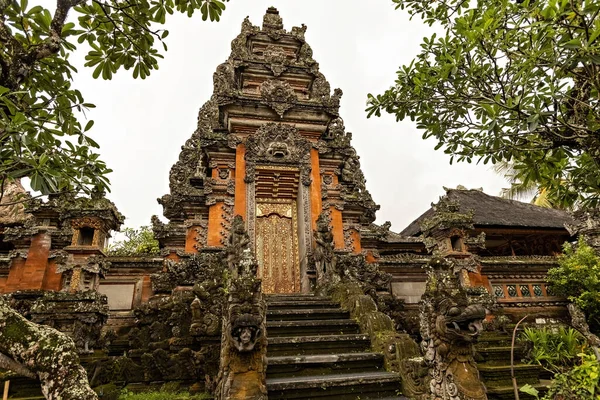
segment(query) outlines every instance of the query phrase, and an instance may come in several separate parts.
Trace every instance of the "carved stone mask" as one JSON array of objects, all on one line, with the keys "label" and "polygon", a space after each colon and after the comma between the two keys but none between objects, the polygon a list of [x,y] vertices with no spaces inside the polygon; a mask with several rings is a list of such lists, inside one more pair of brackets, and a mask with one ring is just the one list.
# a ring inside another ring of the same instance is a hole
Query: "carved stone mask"
[{"label": "carved stone mask", "polygon": [[271,157],[278,159],[283,159],[289,156],[290,152],[286,143],[280,142],[272,142],[269,146],[267,150],[267,154]]},{"label": "carved stone mask", "polygon": [[240,352],[249,352],[253,350],[262,333],[259,322],[259,317],[249,314],[245,314],[240,316],[233,322],[231,330],[231,338],[236,349]]}]

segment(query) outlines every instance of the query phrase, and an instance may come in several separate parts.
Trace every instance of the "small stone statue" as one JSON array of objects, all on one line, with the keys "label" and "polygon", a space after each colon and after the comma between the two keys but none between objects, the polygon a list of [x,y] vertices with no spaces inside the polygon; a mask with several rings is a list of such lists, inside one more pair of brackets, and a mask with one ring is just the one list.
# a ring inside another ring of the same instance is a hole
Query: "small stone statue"
[{"label": "small stone statue", "polygon": [[228,241],[228,245],[226,250],[227,254],[227,261],[231,276],[232,279],[236,279],[244,272],[240,270],[242,266],[241,262],[244,251],[249,247],[250,239],[246,231],[243,219],[240,215],[236,215],[233,220],[231,227],[231,232]]},{"label": "small stone statue", "polygon": [[192,315],[192,319],[191,324],[190,331],[193,335],[193,333],[198,331],[202,325],[203,319],[201,308],[201,302],[198,297],[195,297],[190,306]]},{"label": "small stone statue", "polygon": [[329,227],[329,223],[325,214],[321,213],[317,220],[317,229],[315,233],[315,238],[316,246],[314,256],[317,275],[317,283],[322,283],[328,275],[331,275],[334,271],[335,266],[334,245],[334,239]]}]

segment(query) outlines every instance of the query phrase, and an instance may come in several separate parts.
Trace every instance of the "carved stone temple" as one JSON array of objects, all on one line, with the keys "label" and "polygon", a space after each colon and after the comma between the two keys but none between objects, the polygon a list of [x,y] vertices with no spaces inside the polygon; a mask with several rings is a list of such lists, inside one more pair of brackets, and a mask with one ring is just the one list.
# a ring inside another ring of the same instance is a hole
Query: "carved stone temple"
[{"label": "carved stone temple", "polygon": [[[72,336],[92,386],[104,393],[126,387],[134,391],[160,387],[167,381],[186,391],[212,393],[219,399],[403,398],[426,399],[511,399],[510,367],[496,361],[503,358],[488,348],[504,351],[502,323],[535,313],[539,321],[567,320],[566,301],[549,293],[545,281],[547,269],[556,266],[562,244],[582,232],[567,213],[488,195],[479,190],[450,189],[426,212],[398,234],[388,224],[375,225],[377,205],[369,194],[356,149],[339,113],[342,90],[331,88],[305,39],[306,25],[286,30],[276,8],[267,9],[261,28],[244,19],[240,33],[231,43],[231,56],[215,69],[213,95],[199,110],[197,129],[183,145],[178,159],[169,172],[170,192],[159,199],[165,218],[152,217],[153,231],[162,251],[159,256],[118,257],[106,255],[106,241],[124,220],[115,205],[98,192],[89,198],[63,194],[12,205],[13,201],[30,197],[17,182],[9,186],[0,209],[0,291],[11,305],[32,321],[52,326]],[[37,390],[35,381],[0,373],[2,380],[14,380],[9,393],[14,398],[27,397]],[[539,385],[539,367],[518,364],[518,383]],[[468,372],[458,372],[460,363],[468,363]],[[478,339],[495,330],[488,340],[478,344]]]}]

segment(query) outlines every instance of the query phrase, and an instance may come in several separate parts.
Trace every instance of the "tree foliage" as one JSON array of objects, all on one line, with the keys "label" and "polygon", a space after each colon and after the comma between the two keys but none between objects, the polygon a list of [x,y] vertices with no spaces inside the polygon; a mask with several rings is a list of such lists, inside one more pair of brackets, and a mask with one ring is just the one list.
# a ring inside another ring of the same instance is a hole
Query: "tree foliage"
[{"label": "tree foliage", "polygon": [[576,246],[568,243],[564,244],[564,253],[559,259],[559,267],[548,269],[548,280],[550,292],[555,295],[567,298],[581,308],[586,314],[590,328],[596,335],[600,330],[600,258],[590,246],[586,244],[582,237],[580,238]]},{"label": "tree foliage", "polygon": [[436,150],[441,148],[455,161],[494,163],[511,160],[531,180],[547,190],[552,203],[568,207],[578,201],[587,206],[600,203],[600,3],[596,0],[479,0],[472,2],[461,0],[422,1],[416,0],[393,0],[399,8],[405,9],[413,16],[420,16],[428,25],[440,25],[445,34],[423,39],[420,53],[411,63],[400,68],[394,86],[381,95],[369,95],[367,113],[378,116],[383,112],[394,114],[399,121],[410,117],[423,132],[423,137],[437,140]]},{"label": "tree foliage", "polygon": [[108,252],[110,255],[117,256],[154,255],[158,255],[160,253],[158,241],[154,237],[152,230],[149,226],[143,226],[138,230],[131,228],[125,228],[123,233],[126,237],[125,240],[116,242],[109,247]]},{"label": "tree foliage", "polygon": [[[93,68],[93,76],[109,80],[120,69],[131,70],[134,78],[145,78],[154,70],[158,69],[158,61],[162,56],[159,51],[168,50],[165,41],[169,31],[157,27],[166,22],[167,15],[177,12],[190,16],[199,11],[204,20],[218,21],[226,5],[220,0],[56,0],[54,11],[41,5],[30,7],[27,0],[0,0],[0,196],[5,182],[22,177],[31,177],[31,188],[44,194],[66,190],[89,192],[92,186],[108,189],[107,174],[111,171],[99,157],[97,151],[98,145],[88,134],[93,125],[91,119],[84,124],[78,119],[79,113],[95,106],[84,101],[83,94],[72,85],[73,74],[77,72],[69,59],[79,44],[89,47],[85,65]],[[67,19],[70,12],[74,15]]]}]

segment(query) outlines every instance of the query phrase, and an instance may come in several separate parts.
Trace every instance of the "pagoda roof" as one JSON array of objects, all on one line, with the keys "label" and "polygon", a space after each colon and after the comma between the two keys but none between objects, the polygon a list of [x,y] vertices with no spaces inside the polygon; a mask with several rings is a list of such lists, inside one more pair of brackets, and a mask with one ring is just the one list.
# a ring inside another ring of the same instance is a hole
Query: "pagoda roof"
[{"label": "pagoda roof", "polygon": [[[470,189],[446,189],[446,197],[450,200],[459,202],[459,213],[473,212],[473,222],[476,227],[490,226],[499,227],[531,228],[552,229],[565,229],[565,223],[572,223],[572,217],[565,211],[542,207],[531,204],[489,195],[480,190]],[[434,211],[432,207],[415,220],[399,234],[403,236],[416,236],[421,234],[421,224],[424,219],[433,217]]]}]

